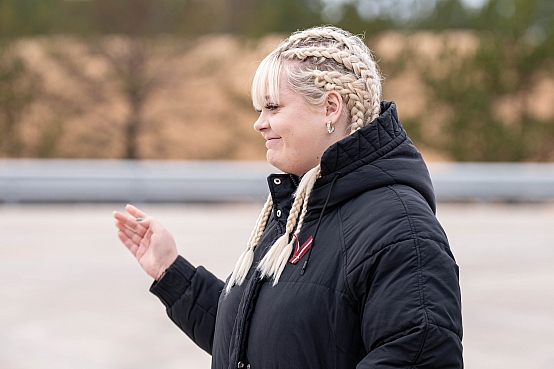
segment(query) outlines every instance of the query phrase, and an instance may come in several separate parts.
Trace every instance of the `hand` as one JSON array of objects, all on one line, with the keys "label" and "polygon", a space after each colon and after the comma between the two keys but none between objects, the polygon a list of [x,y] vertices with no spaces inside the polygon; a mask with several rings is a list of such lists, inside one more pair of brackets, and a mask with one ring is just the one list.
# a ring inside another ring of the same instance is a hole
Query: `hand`
[{"label": "hand", "polygon": [[[115,225],[119,229],[118,236],[122,243],[130,250],[146,273],[155,279],[158,280],[169,266],[176,260],[178,254],[175,242],[173,237],[157,219],[148,216],[148,215],[132,205],[127,205],[125,209],[131,216],[114,210]],[[138,221],[137,218],[144,219]]]}]

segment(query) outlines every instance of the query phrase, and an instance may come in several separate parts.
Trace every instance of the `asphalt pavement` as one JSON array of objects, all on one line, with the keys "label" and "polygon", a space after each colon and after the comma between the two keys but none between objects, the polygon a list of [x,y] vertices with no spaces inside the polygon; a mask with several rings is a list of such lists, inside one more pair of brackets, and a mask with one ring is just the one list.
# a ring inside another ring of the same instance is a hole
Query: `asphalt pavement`
[{"label": "asphalt pavement", "polygon": [[[117,239],[111,215],[112,210],[122,210],[124,204],[57,204],[53,205],[0,205],[0,368],[4,369],[89,369],[165,369],[210,368],[210,357],[194,345],[166,316],[163,305],[148,290],[151,280]],[[554,368],[554,203],[518,204],[497,204],[489,203],[455,204],[439,203],[438,216],[450,239],[452,249],[460,266],[464,321],[464,353],[467,369]],[[160,219],[173,233],[178,243],[180,253],[196,265],[203,265],[221,278],[225,278],[243,249],[261,206],[258,202],[245,204],[177,205],[145,204],[143,209]]]}]

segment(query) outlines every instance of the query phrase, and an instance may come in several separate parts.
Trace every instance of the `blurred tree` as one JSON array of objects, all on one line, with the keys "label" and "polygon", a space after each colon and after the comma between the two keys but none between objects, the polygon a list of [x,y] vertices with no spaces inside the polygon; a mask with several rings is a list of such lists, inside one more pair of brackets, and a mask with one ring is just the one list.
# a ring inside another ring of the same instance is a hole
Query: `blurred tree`
[{"label": "blurred tree", "polygon": [[435,2],[433,11],[426,17],[416,18],[411,28],[418,29],[432,29],[436,30],[455,29],[466,29],[471,28],[471,20],[474,15],[460,0],[443,0]]},{"label": "blurred tree", "polygon": [[336,17],[336,21],[332,23],[339,27],[346,29],[355,34],[365,34],[368,39],[384,31],[398,27],[392,18],[388,17],[378,17],[364,18],[359,8],[360,6],[353,3],[347,3],[342,5],[340,9],[328,9],[326,15],[331,18]]},{"label": "blurred tree", "polygon": [[[432,30],[438,33],[454,29],[472,30],[477,46],[474,52],[461,51],[451,36],[433,61],[419,53],[408,41],[403,54],[394,60],[381,63],[384,72],[394,77],[410,66],[416,66],[435,107],[441,106],[444,113],[440,139],[426,135],[426,117],[404,121],[415,141],[448,153],[457,160],[545,160],[554,158],[554,146],[548,144],[554,137],[552,122],[535,114],[533,97],[540,82],[553,77],[554,69],[554,2],[550,0],[488,0],[480,7],[469,8],[465,0],[215,0],[0,0],[0,38],[9,41],[21,36],[68,34],[79,38],[78,45],[86,45],[84,54],[101,62],[107,67],[101,79],[88,74],[85,63],[62,46],[53,53],[66,73],[80,82],[87,98],[73,96],[73,101],[49,97],[59,111],[59,121],[80,114],[83,110],[110,100],[115,85],[119,95],[125,97],[126,114],[124,124],[115,118],[105,117],[115,127],[121,127],[120,135],[126,142],[122,157],[139,158],[138,139],[148,126],[144,111],[151,96],[171,81],[171,72],[161,64],[153,66],[153,56],[168,58],[186,53],[194,37],[214,33],[231,33],[247,37],[260,37],[272,32],[286,33],[322,23],[336,25],[357,33],[364,33],[370,38],[390,29],[401,29],[404,35],[416,30]],[[9,48],[4,47],[0,55],[0,142],[10,142],[12,155],[21,154],[21,139],[16,139],[23,113],[41,91],[39,78]],[[53,134],[44,136],[44,148],[52,146],[59,134],[59,125],[51,125]],[[174,42],[168,48],[166,35],[172,35]],[[51,155],[52,149],[37,149],[44,155]]]},{"label": "blurred tree", "polygon": [[449,112],[442,128],[443,140],[424,135],[425,117],[409,122],[417,139],[427,145],[449,153],[455,160],[474,161],[554,160],[554,118],[540,118],[534,111],[534,90],[541,80],[554,78],[554,3],[549,0],[491,0],[472,21],[481,31],[476,33],[477,48],[473,54],[460,50],[454,42],[446,43],[439,55],[439,64],[421,56],[414,50],[404,56],[411,64],[415,64],[428,88],[434,107],[442,106]]},{"label": "blurred tree", "polygon": [[315,25],[322,23],[322,19],[320,15],[321,7],[320,2],[316,0],[254,0],[252,4],[250,15],[246,18],[240,17],[236,17],[230,21],[232,26],[231,30],[249,36],[259,37],[271,32],[278,33],[289,33]]},{"label": "blurred tree", "polygon": [[[122,138],[124,143],[124,151],[121,156],[128,159],[137,159],[141,157],[139,146],[139,138],[148,125],[144,117],[144,107],[150,96],[170,80],[171,75],[167,75],[167,68],[154,68],[151,59],[159,51],[146,40],[127,36],[114,36],[112,37],[94,37],[79,39],[70,47],[60,47],[59,43],[54,43],[51,47],[52,54],[65,74],[79,83],[79,89],[86,93],[64,97],[67,103],[58,107],[65,117],[82,114],[83,110],[94,109],[98,106],[105,104],[114,96],[113,90],[115,85],[115,96],[122,96],[125,107],[125,115],[122,123],[119,117],[104,115],[98,112],[98,118],[106,122],[112,127],[122,127],[122,131],[118,136]],[[106,67],[101,75],[91,75],[87,66],[92,60],[96,60]],[[84,54],[79,58],[74,55],[74,47],[85,46]],[[100,131],[92,134],[101,135]]]},{"label": "blurred tree", "polygon": [[5,41],[0,42],[0,155],[6,155],[10,157],[18,157],[22,155],[24,147],[21,129],[22,117],[35,98],[40,81],[38,76],[30,71],[22,58],[15,52],[13,44]]},{"label": "blurred tree", "polygon": [[[105,78],[114,83],[125,98],[127,111],[122,134],[125,145],[123,157],[129,159],[140,159],[139,138],[147,126],[144,116],[144,107],[151,95],[172,80],[167,68],[152,65],[152,58],[173,57],[186,51],[188,43],[184,39],[180,44],[172,43],[171,47],[165,47],[163,40],[155,35],[172,30],[179,19],[180,10],[184,7],[182,2],[171,0],[91,0],[88,5],[92,15],[91,26],[96,32],[109,35],[118,35],[107,38],[96,34],[83,34],[78,41],[87,48],[85,52],[89,57],[100,58],[109,67]],[[94,97],[96,103],[107,101],[111,96],[105,79],[93,78],[86,73],[86,68],[63,48],[58,48],[54,54],[67,73],[78,79],[91,93],[88,97]]]}]

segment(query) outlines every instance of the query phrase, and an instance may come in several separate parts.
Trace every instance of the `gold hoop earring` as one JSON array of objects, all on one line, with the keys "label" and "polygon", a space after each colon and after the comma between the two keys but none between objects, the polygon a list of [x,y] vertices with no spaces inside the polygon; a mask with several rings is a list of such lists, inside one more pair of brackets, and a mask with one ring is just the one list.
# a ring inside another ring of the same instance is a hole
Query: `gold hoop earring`
[{"label": "gold hoop earring", "polygon": [[332,121],[330,119],[326,124],[328,133],[330,134],[334,132],[335,128],[334,126],[331,126]]}]

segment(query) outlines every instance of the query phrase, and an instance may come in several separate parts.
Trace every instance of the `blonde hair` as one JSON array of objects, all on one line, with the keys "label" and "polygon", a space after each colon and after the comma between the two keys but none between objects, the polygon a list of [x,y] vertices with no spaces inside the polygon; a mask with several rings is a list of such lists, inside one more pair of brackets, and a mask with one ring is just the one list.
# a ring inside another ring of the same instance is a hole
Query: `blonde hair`
[{"label": "blonde hair", "polygon": [[[380,111],[381,91],[381,77],[371,53],[361,38],[336,27],[322,26],[296,32],[283,42],[261,62],[254,76],[251,92],[254,108],[259,110],[268,105],[279,105],[279,86],[283,77],[293,91],[302,96],[309,104],[320,105],[325,101],[328,91],[336,91],[341,95],[350,118],[350,134],[365,126],[378,117]],[[273,285],[277,284],[292,251],[294,241],[291,237],[293,231],[300,232],[307,209],[308,200],[316,180],[320,177],[320,166],[318,165],[303,176],[296,192],[291,210],[287,220],[285,232],[271,247],[257,267],[263,277],[273,278]],[[247,248],[240,257],[226,287],[227,293],[235,283],[239,285],[244,281],[253,261],[254,250],[263,232],[272,209],[272,201],[270,195],[257,221],[248,243]]]}]

